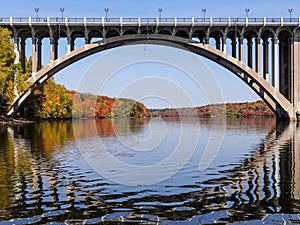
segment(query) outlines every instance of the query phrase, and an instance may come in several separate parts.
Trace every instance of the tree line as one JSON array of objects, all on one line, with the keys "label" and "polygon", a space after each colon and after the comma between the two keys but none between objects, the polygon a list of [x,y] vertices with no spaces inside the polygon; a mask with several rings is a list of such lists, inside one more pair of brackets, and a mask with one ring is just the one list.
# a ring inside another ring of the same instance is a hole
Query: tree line
[{"label": "tree line", "polygon": [[209,118],[214,117],[233,117],[237,118],[241,117],[245,118],[252,117],[250,118],[257,117],[274,117],[275,115],[273,111],[261,100],[254,102],[236,103],[216,104],[212,104],[204,106],[186,108],[172,109],[164,109],[150,110],[150,114],[154,117],[158,116],[165,117],[205,117]]}]

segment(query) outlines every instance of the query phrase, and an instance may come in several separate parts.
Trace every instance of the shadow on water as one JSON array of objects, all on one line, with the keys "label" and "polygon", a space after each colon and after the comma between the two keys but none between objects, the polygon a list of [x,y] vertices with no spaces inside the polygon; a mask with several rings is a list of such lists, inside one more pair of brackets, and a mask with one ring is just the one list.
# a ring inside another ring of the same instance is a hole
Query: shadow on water
[{"label": "shadow on water", "polygon": [[[204,180],[192,180],[188,186],[175,183],[171,185],[160,184],[156,186],[134,187],[126,187],[111,182],[101,177],[86,165],[78,153],[74,139],[73,128],[78,130],[83,139],[97,135],[104,137],[113,137],[117,134],[138,133],[143,132],[150,120],[132,120],[126,122],[119,120],[77,121],[27,124],[15,126],[0,126],[0,224],[28,223],[37,224],[55,222],[67,222],[71,224],[95,224],[100,223],[113,224],[117,221],[130,224],[139,223],[167,224],[173,221],[180,221],[187,224],[210,223],[221,223],[249,221],[266,221],[271,217],[275,222],[277,217],[280,222],[285,215],[292,221],[297,221],[297,215],[300,211],[300,128],[295,124],[277,124],[272,120],[227,120],[226,130],[247,133],[249,129],[257,134],[266,133],[266,137],[261,137],[257,144],[251,148],[239,162],[230,167],[218,167],[218,175]],[[202,120],[200,126],[224,126],[217,121],[210,120]],[[92,126],[96,126],[97,134],[93,131]]]}]

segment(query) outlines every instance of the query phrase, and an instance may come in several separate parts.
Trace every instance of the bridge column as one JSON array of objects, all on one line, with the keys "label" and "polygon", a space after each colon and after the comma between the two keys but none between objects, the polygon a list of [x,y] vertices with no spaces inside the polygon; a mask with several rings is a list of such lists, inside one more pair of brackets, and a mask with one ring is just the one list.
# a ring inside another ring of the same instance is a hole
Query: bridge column
[{"label": "bridge column", "polygon": [[221,49],[220,46],[221,42],[219,38],[214,39],[216,40],[216,49],[220,50]]},{"label": "bridge column", "polygon": [[272,40],[272,72],[272,84],[275,88],[279,89],[279,77],[278,64],[279,60],[278,53],[278,38],[276,35]]},{"label": "bridge column", "polygon": [[243,50],[243,37],[240,37],[239,40],[239,61],[243,62],[243,53],[244,55]]},{"label": "bridge column", "polygon": [[41,63],[42,59],[42,38],[40,37],[38,37],[37,46],[37,70],[40,70],[41,69],[42,61]]},{"label": "bridge column", "polygon": [[16,55],[15,62],[13,63],[18,64],[20,62],[19,53],[19,37],[17,35],[16,31],[14,31],[14,51]]},{"label": "bridge column", "polygon": [[54,51],[54,58],[55,60],[58,59],[58,39],[55,39],[55,43],[54,48],[55,46]]},{"label": "bridge column", "polygon": [[25,44],[26,38],[21,38],[21,43],[20,41],[21,49],[21,61],[22,73],[24,74],[26,71],[26,59],[25,61],[26,57],[25,54],[25,50],[26,42]]},{"label": "bridge column", "polygon": [[225,54],[226,52],[226,36],[222,37],[222,50]]},{"label": "bridge column", "polygon": [[260,73],[260,58],[261,54],[260,50],[261,44],[260,46],[261,39],[262,38],[258,37],[256,39],[256,55],[255,57],[256,71],[259,75]]},{"label": "bridge column", "polygon": [[247,48],[248,47],[247,51],[248,55],[248,65],[251,69],[253,66],[253,58],[252,60],[253,55],[252,50],[253,52],[252,47],[253,43],[252,41],[252,37],[248,37],[250,38],[247,38],[247,43],[248,41],[247,46],[248,44]]},{"label": "bridge column", "polygon": [[205,39],[205,44],[208,44],[209,46],[209,36],[206,36]]},{"label": "bridge column", "polygon": [[291,101],[291,75],[291,41],[290,37],[287,37],[280,39],[279,45],[280,54],[280,78],[279,89],[282,94],[290,101]]},{"label": "bridge column", "polygon": [[74,44],[75,46],[74,41],[74,39],[69,35],[68,34],[67,40],[68,44],[68,48],[67,52],[69,53],[74,50]]},{"label": "bridge column", "polygon": [[50,62],[52,62],[58,58],[58,42],[55,38],[51,37],[50,40]]},{"label": "bridge column", "polygon": [[71,51],[71,38],[68,34],[67,39],[67,53],[70,53]]},{"label": "bridge column", "polygon": [[90,41],[88,40],[90,40],[88,36],[85,36],[85,44],[89,44]]},{"label": "bridge column", "polygon": [[237,43],[236,38],[232,38],[231,40],[232,50],[232,57],[236,58],[236,51],[237,47],[236,49],[237,45],[236,47]]},{"label": "bridge column", "polygon": [[263,78],[267,80],[267,81],[269,80],[268,76],[269,70],[269,47],[268,49],[269,45],[268,38],[264,38],[263,41]]},{"label": "bridge column", "polygon": [[55,60],[55,56],[54,51],[55,51],[55,47],[54,44],[55,46],[55,41],[53,37],[50,37],[50,62],[53,62]]},{"label": "bridge column", "polygon": [[298,30],[298,32],[294,34],[294,38],[292,40],[291,49],[292,47],[291,66],[292,69],[291,74],[291,84],[292,97],[292,101],[294,108],[295,114],[297,113],[300,117],[299,112],[300,114],[300,70],[299,66],[300,54],[300,33]]},{"label": "bridge column", "polygon": [[36,38],[34,35],[32,38],[32,72],[33,74],[37,72],[37,67],[36,52]]}]

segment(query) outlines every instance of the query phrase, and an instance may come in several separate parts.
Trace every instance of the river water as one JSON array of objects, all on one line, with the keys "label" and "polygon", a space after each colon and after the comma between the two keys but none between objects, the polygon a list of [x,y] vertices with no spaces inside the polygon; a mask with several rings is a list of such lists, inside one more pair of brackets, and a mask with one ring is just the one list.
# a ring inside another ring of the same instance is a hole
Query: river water
[{"label": "river water", "polygon": [[16,125],[1,125],[0,130],[0,224],[140,224],[209,224],[218,223],[222,224],[233,223],[241,224],[276,223],[300,223],[300,132],[296,122],[289,125],[278,123],[273,119],[185,119],[183,120],[154,118],[129,120],[113,119],[37,123]]}]

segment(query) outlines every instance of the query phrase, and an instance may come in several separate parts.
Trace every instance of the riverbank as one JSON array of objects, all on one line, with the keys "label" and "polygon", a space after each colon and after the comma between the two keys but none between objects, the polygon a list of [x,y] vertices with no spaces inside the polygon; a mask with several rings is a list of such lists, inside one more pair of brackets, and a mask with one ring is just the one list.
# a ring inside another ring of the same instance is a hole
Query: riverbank
[{"label": "riverbank", "polygon": [[[130,107],[125,111],[122,112],[122,114],[116,112],[118,111],[109,109],[111,114],[109,114],[109,110],[105,115],[98,115],[94,116],[91,114],[81,117],[77,115],[66,118],[38,118],[34,120],[28,120],[20,118],[11,120],[12,119],[4,119],[0,120],[0,124],[5,124],[12,123],[17,124],[38,122],[45,121],[64,121],[76,119],[77,120],[95,119],[98,120],[106,119],[125,118],[129,118],[133,119],[135,118],[168,117],[172,117],[176,118],[181,117],[188,117],[211,118],[223,117],[234,118],[254,118],[275,117],[275,115],[266,104],[262,101],[255,102],[238,103],[216,104],[197,107],[183,108],[151,109],[147,109],[143,104],[139,103],[141,107],[140,107],[139,111],[148,113],[130,114],[131,110]],[[132,100],[126,100],[131,101],[138,104]],[[129,104],[124,104],[128,107]],[[90,111],[93,112],[92,108]]]},{"label": "riverbank", "polygon": [[262,101],[260,100],[255,102],[236,103],[216,104],[212,104],[204,106],[184,108],[180,108],[176,109],[172,108],[162,109],[150,109],[150,116],[155,117],[159,116],[162,117],[199,117],[203,118],[218,117],[226,117],[233,118],[231,117],[240,118],[238,117],[248,118],[275,117],[274,112]]},{"label": "riverbank", "polygon": [[25,124],[32,123],[36,122],[36,121],[21,119],[7,119],[5,120],[0,120],[0,125],[13,124]]}]

